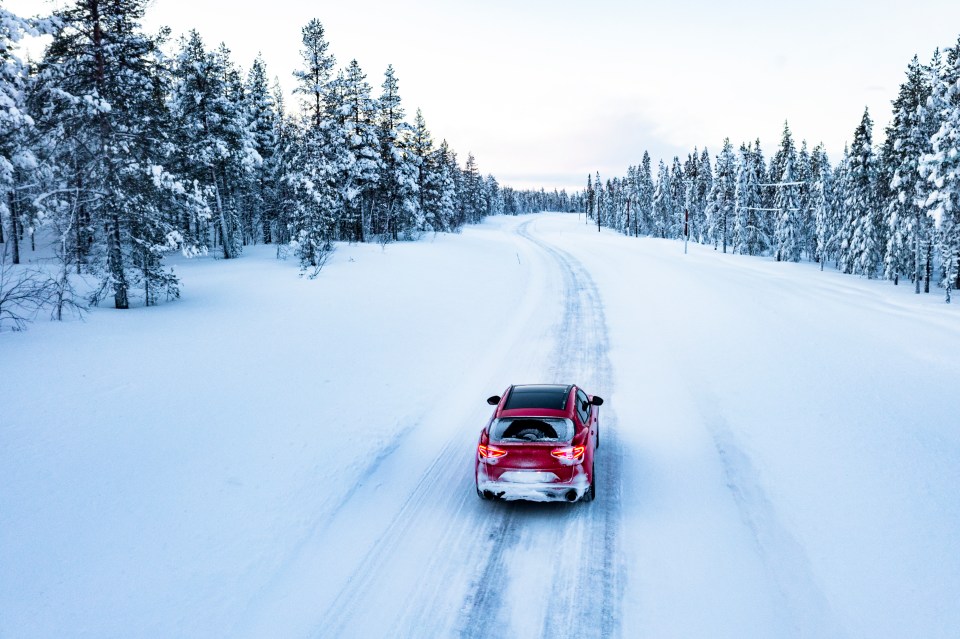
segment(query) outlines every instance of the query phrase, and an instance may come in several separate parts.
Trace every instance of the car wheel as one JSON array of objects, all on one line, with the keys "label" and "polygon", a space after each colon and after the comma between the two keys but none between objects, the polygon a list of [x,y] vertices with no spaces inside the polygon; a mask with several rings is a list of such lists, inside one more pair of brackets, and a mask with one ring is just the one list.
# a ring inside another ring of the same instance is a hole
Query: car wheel
[{"label": "car wheel", "polygon": [[596,487],[595,464],[593,464],[591,472],[591,479],[589,487],[582,497],[580,501],[588,502],[592,502],[596,497]]},{"label": "car wheel", "polygon": [[476,490],[478,496],[483,500],[489,500],[490,498],[486,495],[477,487]]}]

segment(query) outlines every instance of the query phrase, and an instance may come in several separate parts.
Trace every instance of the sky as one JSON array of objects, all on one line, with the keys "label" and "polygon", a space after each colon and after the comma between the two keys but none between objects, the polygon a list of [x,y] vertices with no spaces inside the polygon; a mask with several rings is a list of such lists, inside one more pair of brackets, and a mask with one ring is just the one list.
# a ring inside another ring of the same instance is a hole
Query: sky
[{"label": "sky", "polygon": [[[603,179],[622,175],[649,150],[654,163],[706,147],[715,156],[728,136],[735,145],[759,138],[767,157],[774,151],[787,120],[796,139],[824,143],[833,160],[838,159],[867,107],[875,123],[875,141],[881,139],[907,65],[915,54],[926,63],[935,49],[954,45],[960,35],[960,3],[956,0],[918,0],[910,4],[885,0],[779,2],[696,0],[661,2],[614,0],[486,0],[482,3],[445,0],[367,0],[363,3],[241,0],[228,3],[179,0],[151,0],[143,24],[150,32],[168,25],[176,36],[195,28],[210,47],[226,42],[237,64],[247,69],[259,51],[286,91],[293,90],[292,72],[300,65],[301,28],[312,18],[320,19],[339,66],[356,58],[378,96],[386,66],[393,64],[409,120],[420,107],[436,142],[446,138],[463,162],[471,151],[483,173],[493,173],[500,183],[518,188],[584,188],[587,175],[599,172]],[[3,0],[7,8],[21,15],[44,14],[64,0]]]}]

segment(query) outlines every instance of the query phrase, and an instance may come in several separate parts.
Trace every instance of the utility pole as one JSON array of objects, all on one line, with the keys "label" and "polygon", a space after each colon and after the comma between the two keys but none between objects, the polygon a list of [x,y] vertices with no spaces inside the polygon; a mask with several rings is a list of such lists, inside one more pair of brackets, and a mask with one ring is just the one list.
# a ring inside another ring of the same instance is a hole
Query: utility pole
[{"label": "utility pole", "polygon": [[686,255],[688,251],[689,227],[689,210],[685,208],[684,229],[684,254]]}]

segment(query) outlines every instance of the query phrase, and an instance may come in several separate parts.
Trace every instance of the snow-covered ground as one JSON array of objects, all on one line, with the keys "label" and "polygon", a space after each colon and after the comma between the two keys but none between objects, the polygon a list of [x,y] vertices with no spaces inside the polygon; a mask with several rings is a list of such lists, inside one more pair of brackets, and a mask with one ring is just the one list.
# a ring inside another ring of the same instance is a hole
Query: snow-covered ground
[{"label": "snow-covered ground", "polygon": [[[176,303],[125,312],[94,310],[84,322],[33,324],[27,333],[0,333],[0,638],[17,637],[956,637],[960,612],[960,310],[913,290],[767,259],[725,255],[703,247],[602,233],[567,214],[491,219],[460,234],[389,246],[341,246],[317,280],[298,279],[294,263],[274,261],[271,248],[254,248],[234,262],[205,259],[177,263],[184,297]],[[590,504],[489,503],[477,499],[471,482],[475,439],[490,410],[483,400],[513,382],[576,382],[602,397],[598,500]]]}]

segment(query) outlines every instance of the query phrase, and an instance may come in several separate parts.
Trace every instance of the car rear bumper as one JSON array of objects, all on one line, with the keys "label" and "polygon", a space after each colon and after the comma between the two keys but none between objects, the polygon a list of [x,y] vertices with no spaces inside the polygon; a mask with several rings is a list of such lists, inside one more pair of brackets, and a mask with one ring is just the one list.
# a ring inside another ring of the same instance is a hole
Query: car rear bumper
[{"label": "car rear bumper", "polygon": [[521,500],[538,502],[561,501],[578,501],[589,488],[589,479],[583,471],[577,472],[570,481],[542,481],[544,475],[553,475],[548,472],[521,472],[503,473],[499,479],[493,480],[479,473],[477,479],[477,491],[489,498],[496,498],[508,501]]}]

